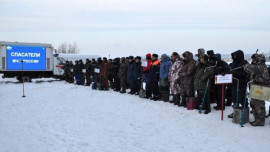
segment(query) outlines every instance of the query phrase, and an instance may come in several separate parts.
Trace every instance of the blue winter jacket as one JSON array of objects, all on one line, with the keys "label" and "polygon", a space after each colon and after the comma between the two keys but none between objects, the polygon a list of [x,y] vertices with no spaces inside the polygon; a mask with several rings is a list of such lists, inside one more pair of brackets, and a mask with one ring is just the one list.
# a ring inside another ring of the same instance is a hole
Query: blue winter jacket
[{"label": "blue winter jacket", "polygon": [[168,77],[169,70],[171,63],[171,59],[165,54],[163,54],[162,57],[166,58],[163,60],[162,61],[160,68],[160,79],[167,79]]}]

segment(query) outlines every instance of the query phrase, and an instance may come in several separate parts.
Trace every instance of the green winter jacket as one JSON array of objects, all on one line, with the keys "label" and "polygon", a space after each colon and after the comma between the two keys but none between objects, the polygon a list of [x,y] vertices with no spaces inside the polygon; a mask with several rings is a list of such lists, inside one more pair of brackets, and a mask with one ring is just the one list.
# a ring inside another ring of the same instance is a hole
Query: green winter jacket
[{"label": "green winter jacket", "polygon": [[209,64],[208,63],[204,64],[200,64],[202,63],[198,64],[196,68],[195,81],[195,86],[196,90],[204,90],[206,87],[208,79],[212,77],[213,75],[213,68],[209,67]]}]

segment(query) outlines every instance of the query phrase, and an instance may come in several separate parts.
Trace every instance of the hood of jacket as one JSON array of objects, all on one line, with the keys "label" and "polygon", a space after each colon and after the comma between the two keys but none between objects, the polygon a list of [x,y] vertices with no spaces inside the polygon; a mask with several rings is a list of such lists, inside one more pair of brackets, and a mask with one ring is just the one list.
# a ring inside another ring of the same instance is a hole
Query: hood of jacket
[{"label": "hood of jacket", "polygon": [[221,60],[221,54],[217,53],[216,55],[215,53],[215,56],[218,62],[219,61]]},{"label": "hood of jacket", "polygon": [[238,50],[236,51],[231,54],[233,61],[233,62],[238,63],[244,60],[244,52],[242,50]]},{"label": "hood of jacket", "polygon": [[197,50],[201,52],[201,54],[205,54],[205,49],[204,48],[201,48]]},{"label": "hood of jacket", "polygon": [[163,54],[162,57],[165,58],[161,61],[163,62],[170,61],[171,60],[169,56],[167,54]]},{"label": "hood of jacket", "polygon": [[187,60],[185,61],[188,62],[190,61],[193,60],[193,54],[191,52],[187,51],[182,54],[185,58],[186,57]]},{"label": "hood of jacket", "polygon": [[126,58],[124,57],[121,58],[121,63],[125,63],[126,62]]}]

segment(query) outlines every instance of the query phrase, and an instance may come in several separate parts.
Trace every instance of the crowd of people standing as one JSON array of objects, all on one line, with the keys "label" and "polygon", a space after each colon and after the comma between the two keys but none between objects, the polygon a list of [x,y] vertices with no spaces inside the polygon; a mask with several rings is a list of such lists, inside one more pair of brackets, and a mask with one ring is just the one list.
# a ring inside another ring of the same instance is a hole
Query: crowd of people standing
[{"label": "crowd of people standing", "polygon": [[[199,49],[195,59],[191,52],[187,51],[181,54],[174,52],[169,56],[163,53],[159,59],[158,54],[153,54],[147,53],[143,62],[140,56],[133,57],[133,56],[111,59],[108,60],[106,57],[90,60],[88,58],[84,64],[82,60],[76,61],[74,65],[71,61],[67,61],[64,67],[65,75],[65,80],[70,83],[75,83],[79,85],[91,86],[93,90],[106,90],[112,89],[123,94],[130,90],[128,93],[132,95],[139,95],[144,91],[144,98],[155,101],[160,100],[167,102],[173,103],[174,105],[186,107],[188,100],[194,97],[200,102],[200,107],[206,115],[211,112],[211,104],[216,102],[215,110],[226,110],[222,104],[239,108],[247,108],[249,104],[244,104],[247,99],[246,91],[248,82],[251,81],[256,84],[263,85],[269,85],[269,70],[265,64],[265,55],[256,53],[252,57],[252,62],[248,63],[244,58],[244,52],[240,50],[231,53],[232,63],[229,64],[221,59],[221,55],[209,49],[206,54],[204,49]],[[255,99],[251,99],[250,106],[255,119],[251,124],[253,126],[263,126],[265,123],[265,118],[266,114],[264,101]],[[221,85],[215,83],[215,75],[225,75],[232,74],[233,80],[231,84],[227,84],[224,91]],[[225,94],[226,101],[222,99],[222,94]],[[230,118],[234,118],[233,113],[227,116]]]}]

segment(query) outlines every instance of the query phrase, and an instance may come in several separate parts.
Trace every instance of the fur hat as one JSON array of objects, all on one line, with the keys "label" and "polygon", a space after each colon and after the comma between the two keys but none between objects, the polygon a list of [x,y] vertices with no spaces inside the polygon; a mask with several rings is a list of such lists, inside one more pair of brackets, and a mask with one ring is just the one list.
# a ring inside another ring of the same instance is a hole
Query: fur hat
[{"label": "fur hat", "polygon": [[134,59],[138,59],[141,60],[141,58],[142,57],[138,56]]},{"label": "fur hat", "polygon": [[153,57],[158,58],[158,55],[156,54],[152,54]]},{"label": "fur hat", "polygon": [[146,53],[146,58],[149,58],[150,56],[150,59],[152,55],[149,53],[147,55]]},{"label": "fur hat", "polygon": [[208,50],[207,53],[208,56],[211,57],[215,55],[213,50]]},{"label": "fur hat", "polygon": [[204,61],[208,61],[208,55],[204,54],[202,54],[198,57],[201,58],[205,59],[204,60]]}]

